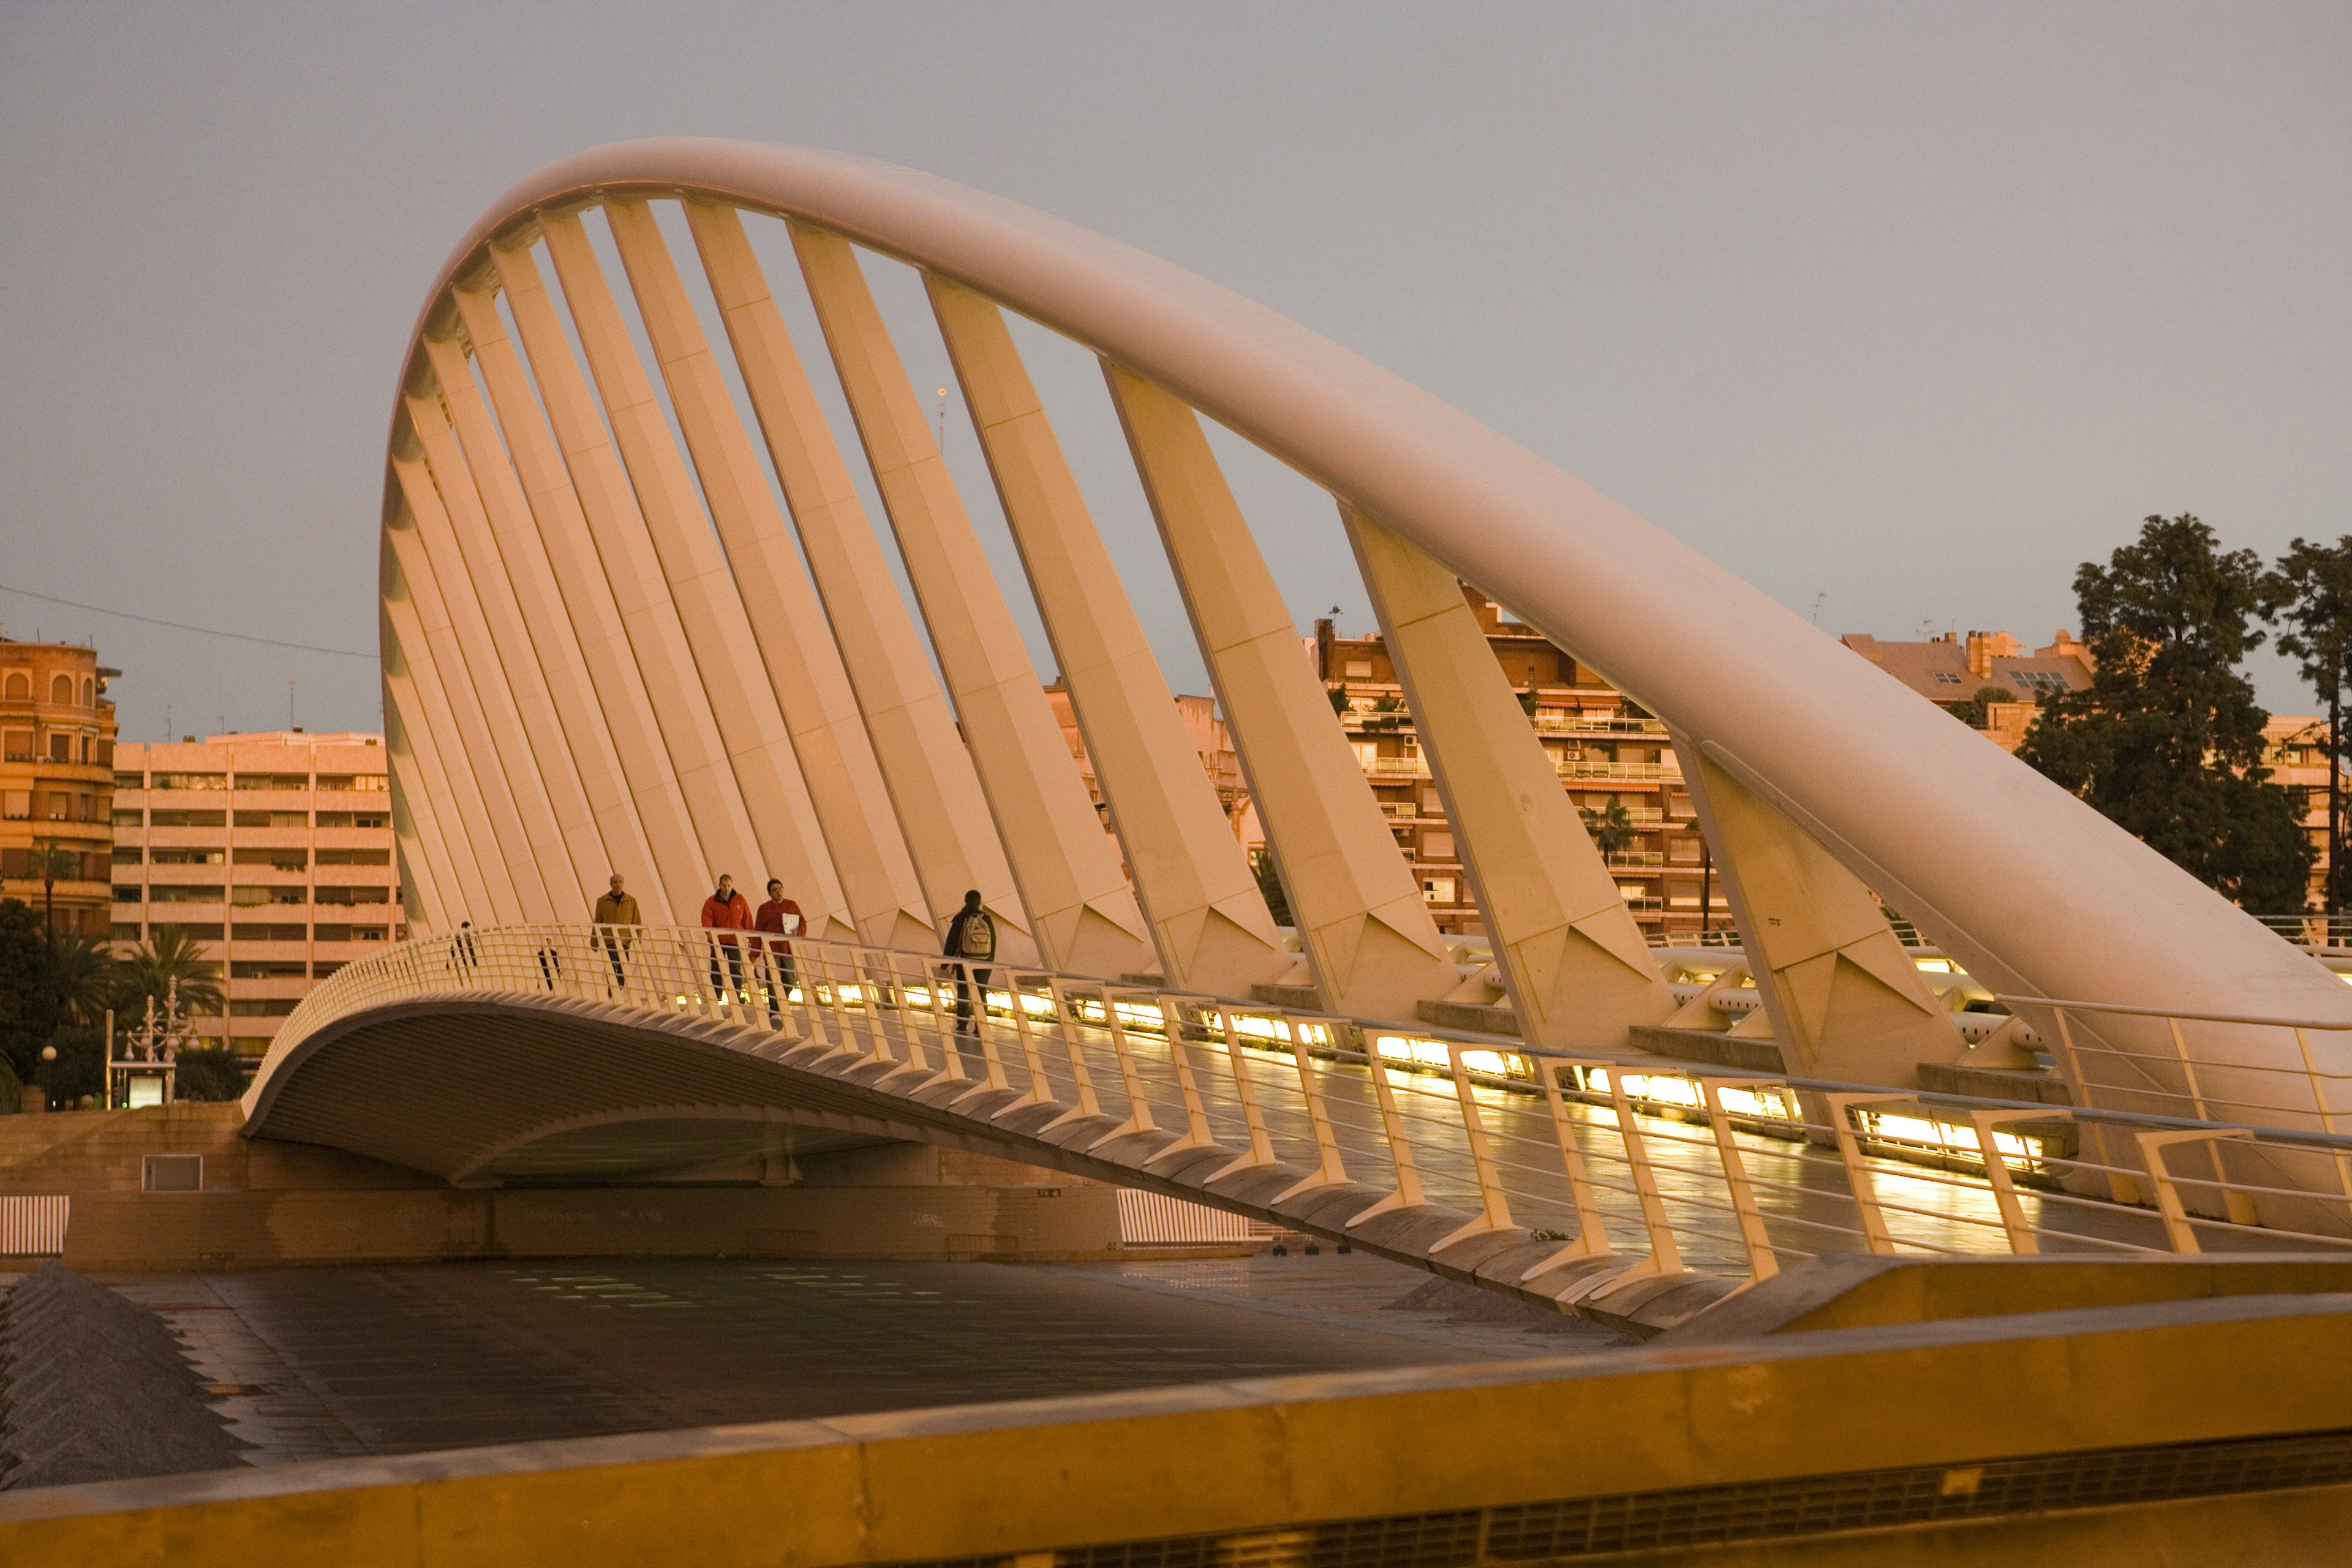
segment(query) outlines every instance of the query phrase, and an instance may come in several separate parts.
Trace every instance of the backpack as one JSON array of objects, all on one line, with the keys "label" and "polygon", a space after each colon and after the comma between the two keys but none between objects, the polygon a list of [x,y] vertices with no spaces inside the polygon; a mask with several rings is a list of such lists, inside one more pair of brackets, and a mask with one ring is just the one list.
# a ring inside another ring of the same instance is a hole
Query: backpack
[{"label": "backpack", "polygon": [[992,921],[985,910],[977,910],[963,922],[959,940],[960,956],[968,960],[989,960],[993,958],[995,939]]}]

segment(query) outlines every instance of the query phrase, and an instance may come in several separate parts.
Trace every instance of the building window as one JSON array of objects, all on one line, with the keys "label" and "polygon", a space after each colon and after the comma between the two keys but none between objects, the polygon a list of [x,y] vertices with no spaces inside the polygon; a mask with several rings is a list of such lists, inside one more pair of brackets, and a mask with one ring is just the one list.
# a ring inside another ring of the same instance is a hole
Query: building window
[{"label": "building window", "polygon": [[262,791],[266,790],[304,792],[310,786],[309,774],[272,774],[238,773],[234,786],[240,791]]},{"label": "building window", "polygon": [[1423,878],[1422,884],[1424,901],[1431,904],[1452,904],[1456,902],[1456,879],[1450,877]]},{"label": "building window", "polygon": [[35,731],[28,730],[13,730],[0,732],[0,755],[9,762],[26,763],[33,762],[35,755]]},{"label": "building window", "polygon": [[118,865],[136,865],[142,862],[144,856],[143,849],[137,846],[116,845],[112,852],[112,863]]},{"label": "building window", "polygon": [[226,852],[222,847],[199,846],[159,846],[152,848],[150,855],[151,863],[158,865],[215,865],[225,863]]},{"label": "building window", "polygon": [[1345,679],[1370,680],[1373,674],[1373,665],[1368,661],[1348,661],[1344,666]]},{"label": "building window", "polygon": [[381,886],[320,886],[316,890],[316,902],[321,905],[359,905],[389,903],[390,889]]},{"label": "building window", "polygon": [[158,790],[184,790],[226,791],[228,786],[227,775],[220,773],[171,773],[153,774],[152,787]]},{"label": "building window", "polygon": [[94,684],[91,678],[84,677],[81,683],[81,706],[86,708],[94,706]]},{"label": "building window", "polygon": [[30,791],[0,791],[0,818],[21,820],[30,819],[32,811]]},{"label": "building window", "polygon": [[267,866],[281,871],[300,872],[308,868],[309,853],[306,849],[269,847],[250,848],[239,847],[234,852],[234,863],[242,866]]},{"label": "building window", "polygon": [[128,773],[117,772],[114,776],[114,787],[118,790],[138,790],[144,788],[143,774],[137,773]]},{"label": "building window", "polygon": [[367,829],[383,829],[389,826],[389,817],[384,813],[355,813],[352,824],[354,827]]},{"label": "building window", "polygon": [[50,703],[58,706],[71,706],[73,700],[73,683],[70,677],[59,673],[52,679]]},{"label": "building window", "polygon": [[[167,928],[180,931],[189,941],[203,942],[217,942],[222,939],[223,928],[219,923],[175,923]],[[165,922],[152,922],[153,929],[159,931],[166,928]],[[206,966],[208,973],[217,976],[217,964]]]},{"label": "building window", "polygon": [[1449,832],[1424,831],[1422,837],[1422,850],[1423,858],[1441,861],[1451,860],[1456,856],[1454,836]]},{"label": "building window", "polygon": [[150,826],[156,828],[172,827],[217,827],[226,826],[226,815],[224,811],[178,810],[155,809],[149,814]]},{"label": "building window", "polygon": [[241,827],[301,828],[310,825],[307,814],[300,811],[270,811],[242,809],[234,813],[236,825]]},{"label": "building window", "polygon": [[6,676],[5,700],[15,701],[29,701],[31,698],[31,688],[29,677],[22,672],[14,672]]},{"label": "building window", "polygon": [[301,905],[307,901],[306,889],[299,887],[277,887],[239,885],[234,888],[229,902],[239,908],[263,907],[279,905]]},{"label": "building window", "polygon": [[52,731],[49,737],[50,761],[54,763],[68,763],[72,761],[73,737],[68,733]]},{"label": "building window", "polygon": [[230,963],[231,979],[307,979],[307,964],[301,961],[240,960]]},{"label": "building window", "polygon": [[312,979],[317,980],[323,980],[330,977],[345,965],[340,961],[319,962],[312,966]]},{"label": "building window", "polygon": [[136,942],[142,939],[143,928],[136,921],[126,922],[113,922],[110,927],[110,941]]},{"label": "building window", "polygon": [[1957,686],[1962,684],[1962,678],[1957,674],[1947,672],[1937,672],[1935,676],[1936,683]]},{"label": "building window", "polygon": [[143,889],[140,886],[117,884],[111,887],[111,901],[119,905],[135,905],[142,901]]},{"label": "building window", "polygon": [[316,859],[318,865],[362,866],[383,867],[390,865],[390,851],[383,849],[352,848],[322,848],[317,851]]},{"label": "building window", "polygon": [[231,1016],[244,1017],[289,1017],[298,1005],[298,999],[290,998],[233,999],[229,1005]]},{"label": "building window", "polygon": [[232,935],[237,942],[299,942],[305,941],[307,927],[299,923],[274,923],[237,922],[232,926]]},{"label": "building window", "polygon": [[[158,903],[201,903],[216,904],[222,901],[224,889],[218,884],[159,884],[152,885],[149,890],[150,902]],[[117,901],[135,901],[135,889],[133,900]]]}]

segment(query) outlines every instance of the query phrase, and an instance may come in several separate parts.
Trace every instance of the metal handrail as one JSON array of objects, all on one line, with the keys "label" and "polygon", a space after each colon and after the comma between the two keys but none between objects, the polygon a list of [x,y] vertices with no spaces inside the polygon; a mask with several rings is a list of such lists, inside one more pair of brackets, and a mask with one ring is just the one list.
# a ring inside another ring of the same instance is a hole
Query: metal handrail
[{"label": "metal handrail", "polygon": [[[1972,1230],[2029,1253],[2048,1238],[2070,1246],[2195,1251],[2200,1226],[2243,1226],[2258,1205],[2284,1192],[2228,1174],[2173,1176],[2154,1153],[2145,1172],[2062,1152],[2045,1126],[2064,1120],[2127,1131],[2141,1143],[2226,1140],[2326,1154],[2352,1172],[2352,1136],[1947,1095],[1760,1073],[1733,1075],[1594,1054],[1563,1055],[1504,1037],[1412,1027],[992,964],[987,986],[971,984],[973,965],[940,956],[793,938],[793,983],[782,984],[760,932],[736,933],[735,951],[701,928],[509,926],[415,939],[350,964],[316,986],[281,1032],[263,1078],[325,1022],[381,1002],[451,992],[557,994],[666,1014],[688,1013],[746,1028],[766,1056],[814,1048],[921,1069],[904,1089],[951,1079],[1011,1091],[1013,1104],[1052,1103],[1139,1128],[1185,1125],[1201,1142],[1306,1165],[1308,1184],[1347,1180],[1348,1164],[1374,1162],[1396,1182],[1399,1202],[1421,1203],[1423,1177],[1475,1206],[1480,1231],[1526,1225],[1580,1237],[1584,1256],[1616,1257],[1607,1226],[1639,1221],[1654,1271],[1679,1269],[1684,1243],[1706,1243],[1726,1268],[1759,1276],[1810,1249],[1788,1244],[1790,1229],[1875,1250],[1945,1251]],[[2104,1184],[2126,1204],[2062,1190],[2015,1191],[2017,1180]],[[2219,1190],[2227,1219],[2188,1213],[2180,1189]],[[1873,1183],[1924,1183],[1933,1203],[1877,1196]],[[1820,1185],[1821,1152],[1833,1143],[1848,1191]],[[957,990],[973,991],[971,1034],[956,1035]],[[2098,1232],[2162,1224],[2161,1246]],[[1830,1097],[1830,1121],[1809,1118],[1798,1091]],[[1926,1124],[1921,1137],[1886,1121],[1874,1104]],[[1705,1220],[1728,1215],[1734,1235]],[[2281,1228],[2281,1242],[2315,1239]]]}]

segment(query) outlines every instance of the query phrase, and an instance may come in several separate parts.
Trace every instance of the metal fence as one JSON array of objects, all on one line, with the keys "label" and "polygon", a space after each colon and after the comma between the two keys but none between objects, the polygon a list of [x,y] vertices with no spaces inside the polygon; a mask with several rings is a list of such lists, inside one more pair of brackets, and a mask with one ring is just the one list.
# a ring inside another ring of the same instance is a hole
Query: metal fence
[{"label": "metal fence", "polygon": [[[1788,1259],[1824,1253],[1981,1254],[2336,1248],[2352,1244],[2352,1138],[2311,1131],[1936,1095],[1612,1058],[1548,1054],[1500,1037],[1382,1023],[907,952],[795,939],[787,953],[747,932],[732,942],[699,929],[508,927],[414,941],[348,966],[313,990],[280,1034],[263,1078],[332,1020],[384,1003],[438,994],[554,997],[732,1026],[749,1052],[811,1066],[860,1060],[886,1068],[866,1087],[902,1095],[962,1083],[961,1092],[924,1097],[987,1127],[1024,1105],[1062,1108],[1029,1139],[1085,1117],[1113,1122],[1083,1147],[1146,1173],[1181,1151],[1213,1149],[1228,1156],[1210,1179],[1280,1163],[1299,1174],[1272,1203],[1354,1180],[1388,1193],[1330,1229],[1342,1237],[1377,1214],[1438,1205],[1470,1216],[1431,1251],[1517,1227],[1559,1245],[1528,1278],[1586,1258],[1618,1258],[1625,1267],[1588,1281],[1596,1292],[1632,1278],[1694,1270],[1765,1278]],[[2340,1194],[2276,1175],[2315,1160],[2346,1174]],[[1122,1138],[1159,1129],[1175,1136],[1158,1149]]]}]

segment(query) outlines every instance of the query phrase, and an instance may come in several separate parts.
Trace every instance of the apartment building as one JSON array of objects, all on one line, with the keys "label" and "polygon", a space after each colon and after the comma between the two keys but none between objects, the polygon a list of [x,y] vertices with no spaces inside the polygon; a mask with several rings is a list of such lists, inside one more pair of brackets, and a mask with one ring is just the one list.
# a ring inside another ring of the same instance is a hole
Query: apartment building
[{"label": "apartment building", "polygon": [[[2037,720],[2044,696],[2090,688],[2096,665],[2092,654],[2069,630],[2060,629],[2051,645],[2026,652],[2016,637],[2005,632],[1973,631],[1916,642],[1891,642],[1855,633],[1840,640],[1925,697],[1949,710],[1981,708],[1981,733],[2013,755]],[[2274,783],[2302,793],[2305,827],[2316,853],[2310,889],[2311,907],[2324,905],[2329,847],[2327,841],[2328,725],[2323,717],[2273,715],[2265,725],[2263,759]],[[2256,910],[2264,914],[2288,914],[2291,910]]]},{"label": "apartment building", "polygon": [[385,748],[379,735],[354,732],[310,735],[296,731],[186,738],[182,742],[117,746],[112,767],[112,936],[126,946],[174,925],[203,944],[221,973],[226,1016],[199,1027],[243,1055],[259,1056],[310,987],[347,963],[406,934],[397,885]]},{"label": "apartment building", "polygon": [[[58,930],[103,938],[110,923],[108,871],[116,722],[114,704],[105,697],[109,679],[121,672],[100,666],[94,648],[68,644],[19,641],[0,637],[0,897],[19,899],[39,910],[47,903]],[[45,888],[40,861],[53,851],[58,876]]]},{"label": "apartment building", "polygon": [[[1729,909],[1664,727],[1569,653],[1506,615],[1493,600],[1465,584],[1465,595],[1570,798],[1600,835],[1623,841],[1604,846],[1604,857],[1629,910],[1649,934],[1685,936],[1729,925]],[[1377,799],[1443,932],[1480,935],[1484,925],[1392,661],[1381,637],[1342,637],[1332,619],[1317,620],[1308,651]]]}]

